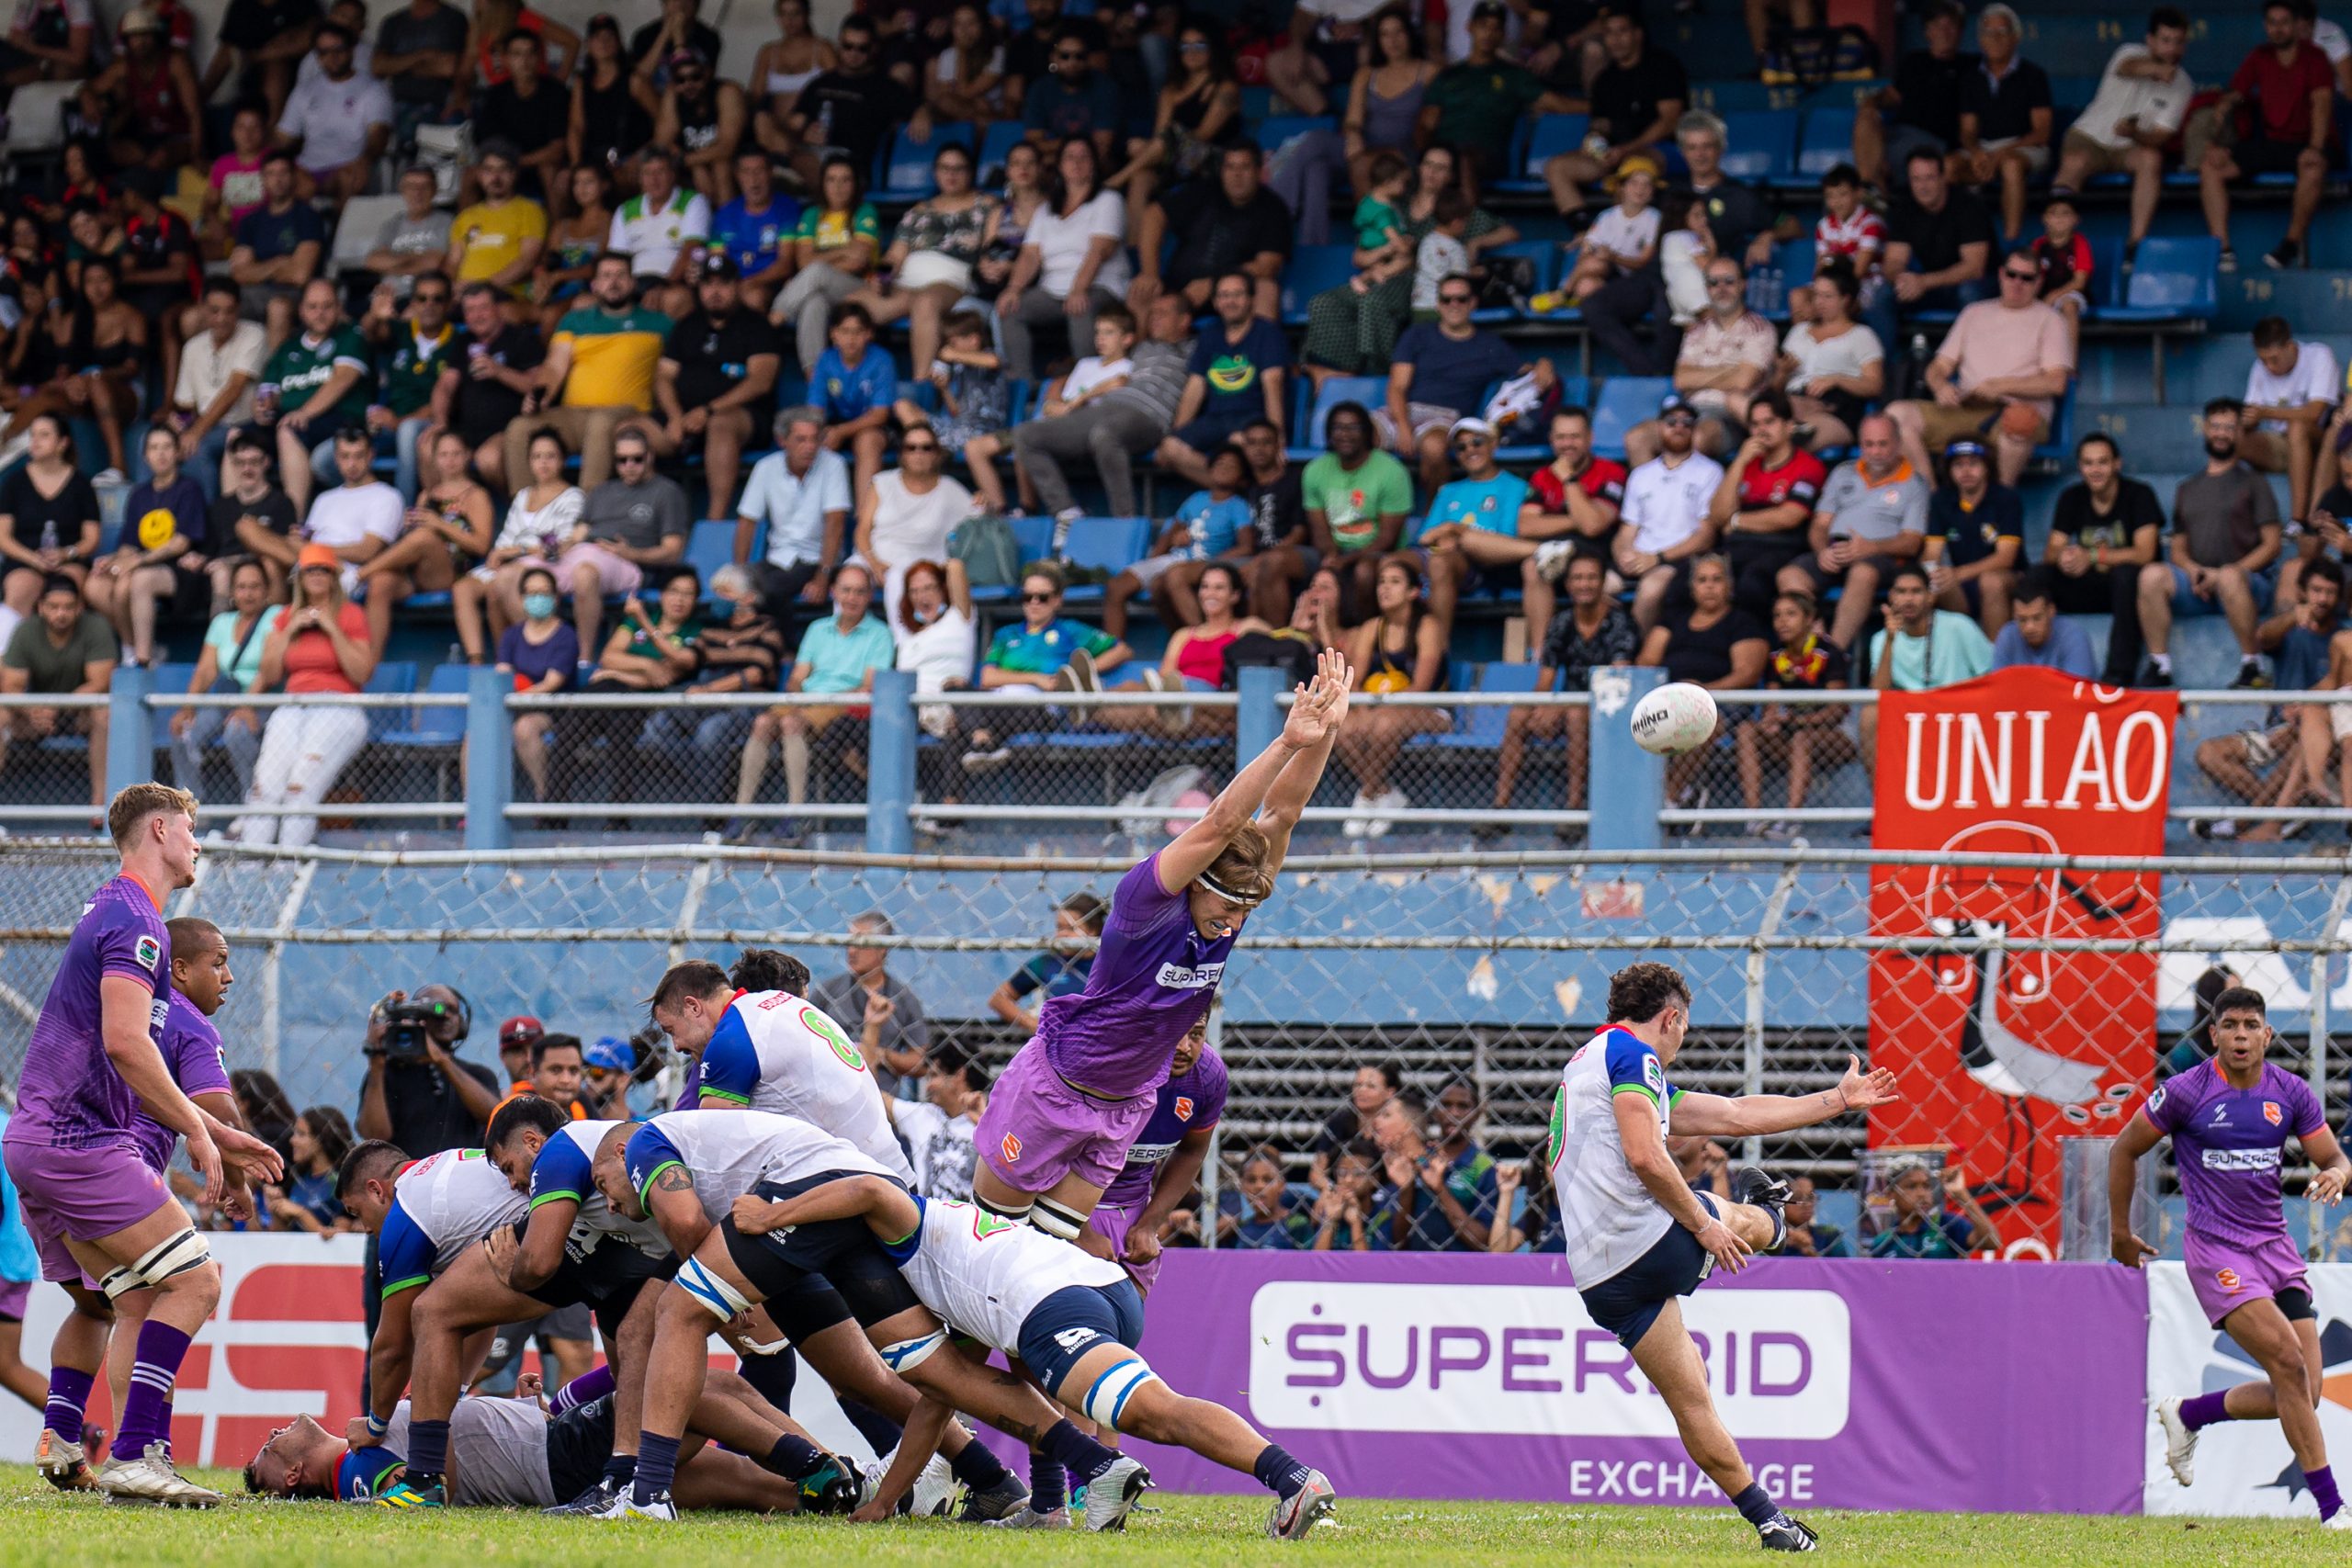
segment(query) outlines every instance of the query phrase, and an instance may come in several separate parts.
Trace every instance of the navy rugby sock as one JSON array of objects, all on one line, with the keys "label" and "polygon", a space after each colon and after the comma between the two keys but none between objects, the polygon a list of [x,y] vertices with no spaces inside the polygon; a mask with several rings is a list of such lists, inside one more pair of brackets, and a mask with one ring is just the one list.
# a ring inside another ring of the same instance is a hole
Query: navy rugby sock
[{"label": "navy rugby sock", "polygon": [[1777,1504],[1760,1484],[1751,1482],[1750,1485],[1731,1501],[1747,1521],[1760,1529],[1780,1516],[1781,1511]]},{"label": "navy rugby sock", "polygon": [[959,1453],[947,1459],[948,1468],[957,1480],[972,1490],[985,1492],[996,1487],[1011,1478],[1008,1471],[984,1443],[973,1439]]},{"label": "navy rugby sock", "polygon": [[1041,1514],[1067,1506],[1067,1472],[1058,1461],[1033,1452],[1029,1465],[1030,1489],[1030,1509]]},{"label": "navy rugby sock", "polygon": [[408,1479],[412,1485],[420,1486],[442,1476],[446,1467],[450,1424],[447,1420],[435,1421],[412,1418],[409,1428]]},{"label": "navy rugby sock", "polygon": [[1042,1451],[1085,1482],[1091,1483],[1107,1471],[1118,1459],[1118,1453],[1081,1433],[1068,1418],[1058,1421],[1044,1434],[1039,1445]]},{"label": "navy rugby sock", "polygon": [[1304,1488],[1309,1470],[1280,1445],[1269,1443],[1253,1463],[1253,1473],[1260,1482],[1284,1499]]},{"label": "navy rugby sock", "polygon": [[640,1506],[648,1505],[670,1490],[673,1480],[681,1439],[645,1432],[640,1438],[640,1449],[634,1479],[634,1499]]}]

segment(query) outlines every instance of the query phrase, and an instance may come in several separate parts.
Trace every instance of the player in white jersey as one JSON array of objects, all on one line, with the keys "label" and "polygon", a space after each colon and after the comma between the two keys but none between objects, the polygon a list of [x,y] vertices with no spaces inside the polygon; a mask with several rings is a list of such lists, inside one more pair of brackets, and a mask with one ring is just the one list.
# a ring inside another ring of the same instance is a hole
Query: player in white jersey
[{"label": "player in white jersey", "polygon": [[852,1144],[904,1181],[913,1174],[891,1125],[887,1104],[857,1044],[837,1022],[804,998],[786,991],[741,992],[715,964],[697,960],[676,964],[664,975],[651,997],[651,1020],[695,1063],[677,1109],[749,1108],[798,1117]]},{"label": "player in white jersey", "polygon": [[[755,1236],[851,1221],[863,1224],[921,1300],[922,1308],[871,1329],[899,1370],[958,1359],[941,1324],[1023,1363],[1043,1388],[1101,1425],[1150,1441],[1182,1446],[1229,1469],[1252,1474],[1277,1495],[1267,1527],[1275,1539],[1301,1539],[1334,1508],[1335,1493],[1328,1481],[1219,1404],[1178,1394],[1157,1377],[1133,1348],[1143,1328],[1143,1298],[1122,1267],[969,1203],[918,1198],[892,1182],[851,1175],[785,1198],[756,1191],[735,1204],[731,1221],[740,1234]],[[1098,1529],[1098,1492],[1123,1515],[1149,1483],[1148,1472],[1125,1455],[1104,1464],[1071,1442],[1076,1428],[1065,1420],[1046,1435],[1043,1450],[1088,1482],[1088,1522]],[[911,1483],[929,1441],[951,1413],[927,1397],[882,1485],[883,1500]]]},{"label": "player in white jersey", "polygon": [[415,1348],[413,1312],[424,1290],[492,1230],[513,1223],[526,1213],[526,1201],[481,1149],[447,1149],[412,1163],[395,1145],[369,1139],[350,1150],[338,1171],[337,1198],[366,1231],[378,1236],[379,1318],[370,1348],[369,1391],[373,1408],[351,1422],[350,1436],[356,1444],[380,1440],[411,1375]]},{"label": "player in white jersey", "polygon": [[1782,1512],[1752,1474],[1712,1403],[1703,1359],[1684,1325],[1679,1303],[1718,1264],[1736,1273],[1753,1252],[1775,1249],[1784,1241],[1787,1186],[1749,1167],[1734,1173],[1731,1201],[1690,1188],[1667,1150],[1668,1134],[1740,1137],[1775,1134],[1817,1123],[1896,1098],[1894,1078],[1884,1068],[1864,1074],[1854,1058],[1837,1089],[1801,1097],[1756,1095],[1730,1098],[1673,1089],[1666,1078],[1689,1025],[1691,996],[1681,974],[1661,963],[1636,963],[1611,976],[1606,1027],[1569,1059],[1551,1114],[1549,1161],[1566,1240],[1566,1260],[1589,1316],[1623,1344],[1671,1410],[1687,1451],[1754,1527],[1769,1551],[1814,1551],[1816,1533]]},{"label": "player in white jersey", "polygon": [[[667,1491],[679,1436],[707,1366],[707,1340],[715,1326],[764,1303],[802,1354],[839,1391],[902,1424],[916,1407],[914,1383],[1033,1446],[1057,1416],[1026,1382],[952,1359],[896,1375],[860,1332],[920,1304],[863,1224],[814,1224],[756,1238],[738,1234],[729,1213],[737,1198],[748,1193],[781,1199],[852,1176],[872,1176],[904,1192],[899,1178],[845,1141],[796,1119],[756,1111],[668,1112],[638,1128],[618,1128],[605,1137],[593,1170],[597,1186],[622,1215],[650,1214],[685,1261],[662,1297],[647,1381],[646,1413],[635,1483],[603,1517],[674,1517]],[[957,1427],[946,1445],[959,1450],[972,1440]],[[870,1503],[859,1517],[881,1517]]]}]

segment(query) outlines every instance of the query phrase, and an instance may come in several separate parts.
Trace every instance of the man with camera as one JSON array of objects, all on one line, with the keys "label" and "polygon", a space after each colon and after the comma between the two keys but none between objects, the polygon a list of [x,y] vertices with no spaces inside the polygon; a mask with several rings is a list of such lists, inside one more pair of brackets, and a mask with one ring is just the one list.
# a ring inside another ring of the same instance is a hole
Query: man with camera
[{"label": "man with camera", "polygon": [[[356,1127],[361,1140],[381,1140],[396,1146],[410,1159],[421,1159],[446,1149],[478,1146],[499,1098],[499,1076],[487,1066],[459,1059],[453,1052],[470,1032],[470,1004],[453,987],[436,983],[421,987],[413,998],[403,990],[392,990],[371,1010],[363,1048],[368,1065]],[[381,1299],[375,1290],[364,1289],[365,1320],[372,1340]],[[376,1236],[369,1235],[364,1280],[376,1278]],[[363,1379],[363,1400],[370,1393]]]}]

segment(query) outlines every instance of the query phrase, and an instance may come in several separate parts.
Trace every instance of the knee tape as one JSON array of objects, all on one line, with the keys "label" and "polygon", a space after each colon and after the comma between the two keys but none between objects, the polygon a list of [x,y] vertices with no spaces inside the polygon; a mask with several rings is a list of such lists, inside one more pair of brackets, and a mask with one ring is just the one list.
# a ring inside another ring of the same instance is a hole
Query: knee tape
[{"label": "knee tape", "polygon": [[919,1337],[897,1342],[881,1348],[879,1353],[886,1365],[894,1372],[901,1375],[919,1367],[943,1347],[946,1341],[945,1330],[942,1329]]},{"label": "knee tape", "polygon": [[1006,1205],[995,1203],[975,1192],[973,1199],[975,1205],[989,1216],[1016,1224],[1028,1223],[1032,1211],[1032,1204]]},{"label": "knee tape", "polygon": [[1042,1198],[1036,1201],[1029,1216],[1030,1223],[1046,1234],[1065,1241],[1075,1243],[1085,1225],[1087,1217],[1050,1199]]},{"label": "knee tape", "polygon": [[189,1227],[155,1247],[131,1265],[113,1270],[101,1282],[101,1288],[111,1301],[133,1291],[159,1286],[167,1280],[209,1263],[209,1246],[199,1232]]},{"label": "knee tape", "polygon": [[1086,1416],[1102,1425],[1116,1429],[1123,1413],[1133,1394],[1146,1383],[1156,1381],[1156,1375],[1139,1356],[1131,1355],[1101,1373],[1089,1387],[1080,1404]]},{"label": "knee tape", "polygon": [[728,1321],[749,1310],[754,1303],[733,1286],[718,1277],[697,1259],[689,1259],[679,1270],[674,1281],[688,1292],[702,1306],[722,1321]]}]

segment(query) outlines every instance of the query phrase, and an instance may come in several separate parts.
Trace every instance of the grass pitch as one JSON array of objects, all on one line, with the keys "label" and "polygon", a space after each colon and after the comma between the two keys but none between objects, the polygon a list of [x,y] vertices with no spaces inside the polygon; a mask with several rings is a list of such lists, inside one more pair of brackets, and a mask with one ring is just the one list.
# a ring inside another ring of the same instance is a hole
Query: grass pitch
[{"label": "grass pitch", "polygon": [[[1341,1500],[1340,1520],[1304,1543],[1275,1543],[1261,1534],[1267,1504],[1254,1497],[1154,1497],[1162,1512],[1136,1517],[1124,1539],[999,1532],[928,1519],[863,1528],[832,1521],[704,1515],[669,1527],[548,1520],[522,1511],[459,1510],[431,1516],[324,1503],[267,1503],[241,1495],[233,1472],[202,1472],[233,1500],[205,1515],[107,1506],[94,1495],[57,1495],[25,1466],[0,1466],[0,1563],[57,1568],[175,1568],[177,1563],[363,1568],[462,1562],[486,1568],[571,1568],[814,1561],[828,1568],[990,1568],[1144,1560],[1175,1568],[1220,1568],[1241,1560],[1383,1568],[1435,1563],[1517,1564],[1761,1562],[1752,1532],[1728,1510]],[[1805,1516],[1824,1534],[1822,1562],[1881,1564],[1973,1563],[2180,1565],[2342,1563],[2344,1540],[2308,1522],[1909,1514],[1861,1515],[1822,1510]]]}]

